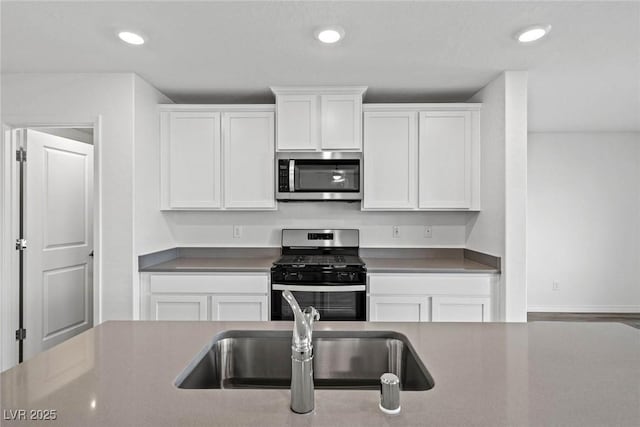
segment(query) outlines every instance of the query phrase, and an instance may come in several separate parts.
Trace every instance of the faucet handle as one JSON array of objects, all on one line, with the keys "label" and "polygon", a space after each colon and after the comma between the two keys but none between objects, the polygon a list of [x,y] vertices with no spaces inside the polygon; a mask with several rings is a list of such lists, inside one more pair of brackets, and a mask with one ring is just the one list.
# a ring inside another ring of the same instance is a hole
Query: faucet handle
[{"label": "faucet handle", "polygon": [[320,315],[318,311],[312,306],[307,306],[304,310],[305,317],[310,327],[312,326],[313,322],[313,321],[317,321],[320,319]]}]

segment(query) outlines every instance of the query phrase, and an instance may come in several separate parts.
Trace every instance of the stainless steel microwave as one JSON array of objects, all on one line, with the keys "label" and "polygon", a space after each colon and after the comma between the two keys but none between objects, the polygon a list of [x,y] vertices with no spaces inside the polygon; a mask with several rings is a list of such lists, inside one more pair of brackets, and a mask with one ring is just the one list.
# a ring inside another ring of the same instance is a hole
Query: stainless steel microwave
[{"label": "stainless steel microwave", "polygon": [[362,199],[362,154],[353,152],[277,152],[276,157],[276,198],[283,201],[294,200],[351,201]]}]

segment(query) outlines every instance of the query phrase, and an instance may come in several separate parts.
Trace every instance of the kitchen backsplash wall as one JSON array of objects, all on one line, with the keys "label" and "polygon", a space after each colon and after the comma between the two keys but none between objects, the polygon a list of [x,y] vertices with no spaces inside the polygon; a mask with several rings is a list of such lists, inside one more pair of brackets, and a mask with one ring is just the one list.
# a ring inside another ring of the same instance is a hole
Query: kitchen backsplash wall
[{"label": "kitchen backsplash wall", "polygon": [[[288,202],[279,204],[278,211],[254,212],[231,211],[215,212],[164,212],[176,246],[248,246],[259,247],[280,246],[280,229],[285,228],[357,228],[361,230],[360,238],[362,247],[464,247],[466,239],[466,223],[478,213],[458,212],[361,212],[359,203],[329,202]],[[432,238],[425,237],[425,226],[432,226]],[[240,237],[234,237],[234,226],[240,227]],[[393,226],[398,226],[398,237],[393,236]]]}]

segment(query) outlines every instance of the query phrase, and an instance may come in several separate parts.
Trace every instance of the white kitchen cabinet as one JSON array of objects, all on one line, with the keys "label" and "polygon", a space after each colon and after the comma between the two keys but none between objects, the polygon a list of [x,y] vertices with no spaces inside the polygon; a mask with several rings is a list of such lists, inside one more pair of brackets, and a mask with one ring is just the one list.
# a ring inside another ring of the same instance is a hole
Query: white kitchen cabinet
[{"label": "white kitchen cabinet", "polygon": [[284,151],[302,150],[313,151],[317,150],[319,143],[318,112],[318,96],[314,94],[283,94],[277,96],[276,111],[277,125],[277,150]]},{"label": "white kitchen cabinet", "polygon": [[211,314],[211,320],[220,321],[253,321],[268,320],[268,299],[266,295],[212,295]]},{"label": "white kitchen cabinet", "polygon": [[259,105],[167,105],[160,108],[161,134],[161,209],[168,210],[276,210],[274,176],[274,107]]},{"label": "white kitchen cabinet", "polygon": [[238,321],[242,320],[265,321],[269,319],[269,273],[232,272],[226,273],[189,273],[153,272],[155,273],[140,273],[140,287],[139,296],[140,302],[139,317],[143,320],[207,320]]},{"label": "white kitchen cabinet", "polygon": [[222,114],[224,174],[224,207],[228,209],[275,208],[274,181],[274,112],[226,112]]},{"label": "white kitchen cabinet", "polygon": [[362,151],[362,93],[359,94],[330,94],[320,95],[321,109],[321,129],[320,133],[321,137],[321,146],[322,150],[345,150]]},{"label": "white kitchen cabinet", "polygon": [[369,321],[394,322],[424,322],[430,320],[430,298],[422,296],[391,296],[386,295],[382,296],[369,296]]},{"label": "white kitchen cabinet", "polygon": [[369,318],[372,321],[422,321],[463,322],[484,322],[496,320],[499,315],[494,311],[497,306],[499,275],[490,273],[368,273],[368,284]]},{"label": "white kitchen cabinet", "polygon": [[364,188],[363,209],[411,209],[416,207],[417,191],[417,158],[415,154],[417,150],[417,112],[408,111],[392,111],[388,112],[364,112]]},{"label": "white kitchen cabinet", "polygon": [[163,157],[162,180],[164,191],[164,204],[170,208],[221,208],[221,161],[220,138],[220,113],[207,111],[189,112],[173,111],[164,116],[162,145]]},{"label": "white kitchen cabinet", "polygon": [[480,173],[479,104],[364,104],[364,194],[362,210],[480,210]]},{"label": "white kitchen cabinet", "polygon": [[276,97],[276,151],[314,151],[331,150],[362,151],[362,97],[367,87],[271,87]]},{"label": "white kitchen cabinet", "polygon": [[485,322],[491,320],[491,299],[488,297],[447,297],[440,296],[432,298],[432,320],[440,322]]},{"label": "white kitchen cabinet", "polygon": [[190,321],[207,320],[208,307],[208,296],[192,295],[150,295],[150,305],[149,320],[183,320]]},{"label": "white kitchen cabinet", "polygon": [[465,208],[471,208],[471,113],[467,111],[431,111],[420,113],[419,164],[419,202],[418,207],[422,209]]}]

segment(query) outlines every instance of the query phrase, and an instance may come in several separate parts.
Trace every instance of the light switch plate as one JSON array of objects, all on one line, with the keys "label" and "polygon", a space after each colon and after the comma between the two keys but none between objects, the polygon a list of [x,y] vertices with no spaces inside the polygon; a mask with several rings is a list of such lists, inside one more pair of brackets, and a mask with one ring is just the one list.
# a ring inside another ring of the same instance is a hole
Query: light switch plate
[{"label": "light switch plate", "polygon": [[432,226],[425,226],[424,231],[424,237],[427,238],[432,238]]},{"label": "light switch plate", "polygon": [[397,225],[392,227],[392,234],[393,238],[399,238],[400,234],[399,225],[398,227]]},{"label": "light switch plate", "polygon": [[241,238],[242,234],[242,227],[237,225],[234,225],[233,228],[233,238],[237,239]]}]

